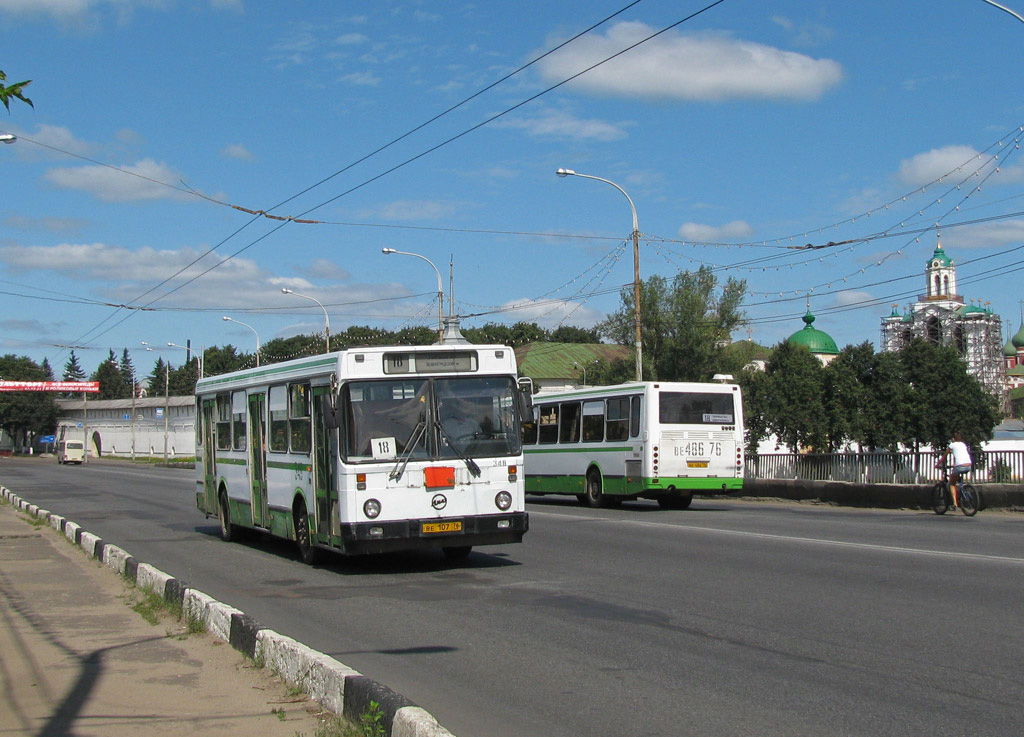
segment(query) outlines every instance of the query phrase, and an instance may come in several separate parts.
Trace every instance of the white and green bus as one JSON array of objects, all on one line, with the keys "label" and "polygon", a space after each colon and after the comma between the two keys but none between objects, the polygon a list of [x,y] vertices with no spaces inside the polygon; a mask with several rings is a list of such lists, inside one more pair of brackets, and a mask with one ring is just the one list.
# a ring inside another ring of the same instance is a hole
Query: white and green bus
[{"label": "white and green bus", "polygon": [[741,489],[744,472],[744,434],[741,391],[737,384],[661,382],[639,382],[621,385],[583,388],[534,396],[533,420],[523,426],[527,494],[574,494],[583,503],[598,507],[611,506],[625,499],[655,498],[663,509],[686,509],[695,493],[722,493]]},{"label": "white and green bus", "polygon": [[441,549],[450,557],[465,557],[473,546],[520,542],[528,527],[522,472],[521,417],[530,410],[529,397],[517,388],[515,356],[510,347],[461,344],[362,348],[309,357],[202,379],[197,382],[197,505],[200,511],[220,519],[222,538],[230,541],[241,527],[296,541],[303,560],[312,563],[324,548],[352,555],[408,549]]}]

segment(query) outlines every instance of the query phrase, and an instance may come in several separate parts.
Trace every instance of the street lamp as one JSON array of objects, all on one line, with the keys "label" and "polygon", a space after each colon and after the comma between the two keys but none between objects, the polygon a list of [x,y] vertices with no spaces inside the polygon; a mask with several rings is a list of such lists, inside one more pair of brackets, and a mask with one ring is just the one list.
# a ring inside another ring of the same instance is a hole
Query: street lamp
[{"label": "street lamp", "polygon": [[1024,17],[1018,13],[993,0],[983,0],[987,3],[1001,10],[1002,10],[1016,18],[1022,22],[1024,22]]},{"label": "street lamp", "polygon": [[434,263],[424,256],[416,253],[400,251],[395,249],[384,247],[381,252],[386,255],[394,254],[414,256],[427,262],[434,270],[437,276],[439,309],[439,320],[438,325],[439,343],[443,343],[443,303],[444,299],[443,284],[440,273]]},{"label": "street lamp", "polygon": [[[186,364],[191,360],[192,350],[191,346],[182,346],[169,341],[166,346],[182,349],[186,351]],[[204,348],[196,355],[197,359],[198,371],[199,378],[203,378],[203,358]]]},{"label": "street lamp", "polygon": [[635,327],[636,381],[642,381],[642,343],[639,257],[638,238],[639,234],[637,213],[633,201],[622,187],[610,180],[595,176],[579,173],[570,169],[560,168],[555,172],[558,177],[574,176],[601,181],[614,187],[624,195],[629,202],[632,213],[632,233],[634,260],[634,317]]},{"label": "street lamp", "polygon": [[[582,365],[575,361],[573,361],[574,367],[582,369],[583,375],[583,386],[587,386],[586,375],[587,365],[582,363]],[[589,362],[592,364],[596,364],[597,362],[596,360]]]},{"label": "street lamp", "polygon": [[[169,416],[169,362],[164,361],[165,371],[165,403],[163,412],[164,416],[164,463],[168,461]],[[141,345],[146,346],[146,351],[152,351],[156,350],[143,340]]]},{"label": "street lamp", "polygon": [[250,329],[256,335],[256,363],[257,367],[260,366],[260,350],[261,352],[260,340],[258,332],[250,325],[241,321],[239,321],[227,316],[223,316],[222,320],[236,323],[244,326]]},{"label": "street lamp", "polygon": [[12,144],[16,142],[17,138],[14,134],[0,134],[0,142],[7,144]]},{"label": "street lamp", "polygon": [[330,332],[329,315],[323,304],[318,300],[309,296],[295,292],[293,290],[286,288],[282,288],[282,294],[291,294],[309,300],[318,304],[323,311],[325,316],[325,340],[326,352],[330,353],[329,338]]}]

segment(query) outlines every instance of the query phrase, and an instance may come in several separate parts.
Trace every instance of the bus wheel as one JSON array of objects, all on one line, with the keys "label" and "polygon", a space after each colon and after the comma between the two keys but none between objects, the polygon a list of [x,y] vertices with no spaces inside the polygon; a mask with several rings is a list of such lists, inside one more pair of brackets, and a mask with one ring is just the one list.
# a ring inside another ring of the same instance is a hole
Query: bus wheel
[{"label": "bus wheel", "polygon": [[315,564],[319,559],[319,550],[311,544],[308,515],[304,503],[299,502],[295,510],[294,516],[295,534],[300,557],[303,562],[310,565]]},{"label": "bus wheel", "polygon": [[690,507],[693,497],[692,493],[675,492],[670,495],[661,496],[656,500],[661,508],[667,510],[682,510]]},{"label": "bus wheel", "polygon": [[449,546],[447,547],[443,547],[442,550],[446,558],[450,560],[460,560],[468,557],[472,550],[472,546]]},{"label": "bus wheel", "polygon": [[600,475],[596,470],[592,470],[586,477],[586,491],[584,497],[587,505],[594,508],[605,508],[613,506],[613,501],[602,492],[602,483]]},{"label": "bus wheel", "polygon": [[235,529],[230,518],[230,509],[226,494],[223,490],[219,496],[219,502],[218,506],[221,538],[226,542],[231,542],[236,536]]}]

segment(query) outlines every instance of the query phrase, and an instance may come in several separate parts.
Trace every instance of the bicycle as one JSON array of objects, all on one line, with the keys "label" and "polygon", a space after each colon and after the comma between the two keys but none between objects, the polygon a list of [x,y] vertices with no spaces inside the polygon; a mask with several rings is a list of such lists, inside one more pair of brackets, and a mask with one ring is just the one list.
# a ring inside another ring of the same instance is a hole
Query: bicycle
[{"label": "bicycle", "polygon": [[[931,493],[932,510],[939,515],[943,515],[953,504],[952,494],[950,488],[947,469],[945,465],[941,465],[942,473],[942,479],[933,486]],[[973,517],[979,510],[979,495],[975,487],[962,477],[958,485],[959,506],[964,516]]]}]

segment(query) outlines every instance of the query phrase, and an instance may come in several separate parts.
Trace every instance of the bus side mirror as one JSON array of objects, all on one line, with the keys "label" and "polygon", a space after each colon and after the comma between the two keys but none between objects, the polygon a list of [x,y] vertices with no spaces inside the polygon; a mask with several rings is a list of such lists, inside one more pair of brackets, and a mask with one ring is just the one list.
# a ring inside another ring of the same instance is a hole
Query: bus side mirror
[{"label": "bus side mirror", "polygon": [[323,395],[323,410],[324,424],[327,429],[337,429],[340,425],[339,419],[337,414],[336,401],[336,396],[329,392]]},{"label": "bus side mirror", "polygon": [[533,409],[532,394],[529,390],[521,389],[518,393],[519,407],[520,415],[523,419],[523,421],[529,421],[533,416]]}]

